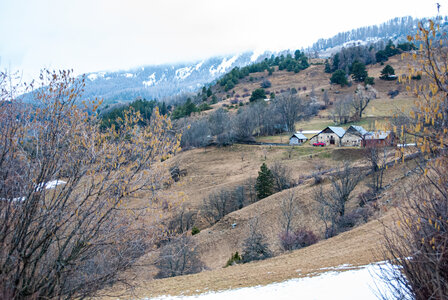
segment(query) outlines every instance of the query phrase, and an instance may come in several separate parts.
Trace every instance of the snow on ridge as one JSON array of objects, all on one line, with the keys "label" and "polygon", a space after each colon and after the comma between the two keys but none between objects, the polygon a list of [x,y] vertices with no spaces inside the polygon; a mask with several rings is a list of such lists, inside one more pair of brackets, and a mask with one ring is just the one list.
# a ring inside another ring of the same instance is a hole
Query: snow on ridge
[{"label": "snow on ridge", "polygon": [[265,50],[255,50],[252,54],[250,58],[250,62],[252,63],[256,61],[262,54],[266,52]]},{"label": "snow on ridge", "polygon": [[240,55],[238,54],[227,60],[227,58],[224,58],[220,65],[219,65],[215,68],[214,69],[214,65],[210,67],[209,72],[210,72],[212,76],[226,72],[226,70],[232,66],[238,58]]},{"label": "snow on ridge", "polygon": [[126,73],[121,76],[123,76],[127,78],[133,78],[134,76],[134,74],[130,73]]},{"label": "snow on ridge", "polygon": [[203,64],[205,62],[203,61],[199,63],[194,67],[195,72],[196,71],[198,71]]},{"label": "snow on ridge", "polygon": [[179,80],[183,80],[189,76],[190,76],[194,69],[194,67],[186,67],[178,69],[175,72],[175,79]]},{"label": "snow on ridge", "polygon": [[98,77],[98,75],[96,74],[90,74],[86,77],[90,80],[93,81],[97,79]]},{"label": "snow on ridge", "polygon": [[156,80],[155,76],[155,72],[153,73],[152,74],[148,76],[148,80],[146,81],[144,81],[141,83],[147,87],[153,86],[155,84]]},{"label": "snow on ridge", "polygon": [[96,73],[92,73],[87,76],[88,79],[92,81],[93,81],[99,78],[99,77],[104,78],[104,77],[106,73],[104,72],[100,72]]}]

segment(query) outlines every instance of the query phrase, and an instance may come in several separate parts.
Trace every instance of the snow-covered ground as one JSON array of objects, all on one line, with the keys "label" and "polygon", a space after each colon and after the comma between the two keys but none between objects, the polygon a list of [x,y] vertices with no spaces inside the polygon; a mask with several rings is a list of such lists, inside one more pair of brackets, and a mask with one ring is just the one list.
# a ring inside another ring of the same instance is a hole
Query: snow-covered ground
[{"label": "snow-covered ground", "polygon": [[360,268],[354,268],[348,265],[344,265],[339,267],[326,269],[327,270],[332,270],[313,277],[308,277],[289,280],[283,282],[266,285],[228,290],[216,292],[212,292],[191,296],[163,296],[150,299],[157,300],[165,300],[169,299],[178,300],[188,300],[192,299],[209,300],[239,299],[246,300],[264,300],[273,299],[277,300],[296,299],[316,299],[323,300],[327,299],[331,300],[344,299],[361,299],[365,300],[372,299],[378,299],[379,291],[390,295],[385,283],[380,278],[381,265],[384,269],[384,264],[378,263],[364,266]]},{"label": "snow-covered ground", "polygon": [[296,133],[309,134],[316,134],[321,132],[321,130],[302,130],[304,131],[299,131]]}]

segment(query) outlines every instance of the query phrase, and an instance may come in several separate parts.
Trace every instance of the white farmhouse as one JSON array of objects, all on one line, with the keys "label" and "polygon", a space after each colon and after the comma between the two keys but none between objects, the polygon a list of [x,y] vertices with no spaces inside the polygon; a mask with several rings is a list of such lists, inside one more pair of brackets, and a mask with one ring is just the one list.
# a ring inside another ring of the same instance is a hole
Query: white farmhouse
[{"label": "white farmhouse", "polygon": [[338,127],[330,126],[321,131],[321,132],[314,136],[310,139],[310,143],[322,142],[328,145],[342,146],[341,140],[345,133],[345,131],[342,127]]}]

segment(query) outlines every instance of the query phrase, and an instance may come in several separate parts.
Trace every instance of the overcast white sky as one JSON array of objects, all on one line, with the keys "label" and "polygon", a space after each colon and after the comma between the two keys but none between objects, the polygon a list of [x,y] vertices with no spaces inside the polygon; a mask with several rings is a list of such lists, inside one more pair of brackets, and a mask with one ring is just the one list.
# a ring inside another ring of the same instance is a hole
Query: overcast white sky
[{"label": "overcast white sky", "polygon": [[274,50],[305,47],[322,37],[326,38],[338,33],[363,26],[378,24],[393,18],[402,16],[425,17],[437,14],[436,1],[441,4],[441,15],[448,14],[448,0],[368,0],[323,0],[300,1],[295,0],[120,0],[0,0],[0,67],[24,71],[25,77],[36,76],[40,68],[73,68],[76,73],[123,69],[144,65],[196,60],[220,54],[232,54],[247,50],[269,49]]}]

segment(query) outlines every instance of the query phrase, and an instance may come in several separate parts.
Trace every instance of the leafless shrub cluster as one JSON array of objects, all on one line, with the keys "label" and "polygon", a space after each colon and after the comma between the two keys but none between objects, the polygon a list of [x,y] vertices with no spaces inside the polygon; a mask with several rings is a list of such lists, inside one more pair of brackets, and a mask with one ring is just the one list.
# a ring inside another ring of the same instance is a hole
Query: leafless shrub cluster
[{"label": "leafless shrub cluster", "polygon": [[203,200],[203,204],[201,208],[201,214],[210,224],[214,224],[220,220],[225,216],[230,213],[236,210],[240,209],[249,204],[255,202],[251,200],[255,198],[255,192],[251,182],[248,182],[248,184],[239,186],[231,190],[223,189],[217,192],[211,194]]},{"label": "leafless shrub cluster", "polygon": [[256,260],[262,260],[267,258],[272,257],[272,253],[267,242],[266,243],[266,238],[260,231],[258,221],[259,223],[257,216],[250,221],[249,226],[249,233],[243,244],[242,259],[244,263]]},{"label": "leafless shrub cluster", "polygon": [[156,266],[159,270],[155,277],[160,278],[172,277],[197,273],[205,269],[205,265],[200,260],[196,245],[192,237],[188,236],[181,236],[174,239],[162,248],[158,261],[156,262]]}]

